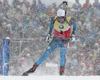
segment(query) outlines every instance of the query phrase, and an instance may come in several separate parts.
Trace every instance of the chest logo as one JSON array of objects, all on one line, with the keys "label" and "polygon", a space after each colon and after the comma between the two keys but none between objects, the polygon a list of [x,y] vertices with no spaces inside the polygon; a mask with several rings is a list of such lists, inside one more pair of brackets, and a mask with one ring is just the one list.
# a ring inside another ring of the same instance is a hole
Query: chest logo
[{"label": "chest logo", "polygon": [[60,25],[59,28],[62,29],[65,27],[62,25]]}]

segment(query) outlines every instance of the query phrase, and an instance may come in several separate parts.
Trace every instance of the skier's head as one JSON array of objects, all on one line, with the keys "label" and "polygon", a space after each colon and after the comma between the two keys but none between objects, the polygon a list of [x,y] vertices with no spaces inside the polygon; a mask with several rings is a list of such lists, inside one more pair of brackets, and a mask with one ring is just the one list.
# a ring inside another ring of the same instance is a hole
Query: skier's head
[{"label": "skier's head", "polygon": [[60,23],[64,22],[66,12],[64,12],[66,11],[62,9],[58,9],[57,14],[57,18]]}]

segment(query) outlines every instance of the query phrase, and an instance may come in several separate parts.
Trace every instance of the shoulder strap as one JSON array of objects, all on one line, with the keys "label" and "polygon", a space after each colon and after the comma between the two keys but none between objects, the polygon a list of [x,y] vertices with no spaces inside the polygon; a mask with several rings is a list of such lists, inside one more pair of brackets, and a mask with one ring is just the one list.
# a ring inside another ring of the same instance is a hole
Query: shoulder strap
[{"label": "shoulder strap", "polygon": [[57,19],[56,15],[55,17],[52,17],[51,22],[53,25]]},{"label": "shoulder strap", "polygon": [[56,17],[55,15],[53,23],[54,24],[57,19],[57,15]]}]

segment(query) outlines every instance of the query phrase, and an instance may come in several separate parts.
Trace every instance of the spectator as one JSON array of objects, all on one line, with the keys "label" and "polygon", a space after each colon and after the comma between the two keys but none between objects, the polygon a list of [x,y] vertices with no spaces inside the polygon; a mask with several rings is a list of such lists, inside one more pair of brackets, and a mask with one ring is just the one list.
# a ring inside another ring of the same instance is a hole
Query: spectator
[{"label": "spectator", "polygon": [[93,7],[90,9],[89,18],[91,22],[93,18],[93,16],[95,13],[95,9]]},{"label": "spectator", "polygon": [[93,53],[93,58],[96,59],[98,54],[99,54],[99,50],[100,51],[98,43],[95,43],[93,52],[94,54]]},{"label": "spectator", "polygon": [[18,0],[13,0],[12,3],[15,9],[17,6],[18,5],[20,4],[20,1]]},{"label": "spectator", "polygon": [[38,28],[39,26],[39,20],[35,18],[37,18],[36,14],[35,16],[34,14],[30,23],[30,24],[34,30],[34,28]]},{"label": "spectator", "polygon": [[89,2],[89,0],[86,0],[86,2],[87,3],[83,4],[83,8],[87,11],[89,11],[89,10],[92,6]]},{"label": "spectator", "polygon": [[78,6],[80,5],[77,3],[75,3],[72,8],[73,8],[74,12],[74,17],[78,20],[79,20],[79,16],[77,15],[80,15],[80,8]]},{"label": "spectator", "polygon": [[25,3],[22,3],[21,7],[22,6],[21,8],[23,9],[21,9],[23,14],[27,14],[29,11],[29,10],[26,5]]},{"label": "spectator", "polygon": [[36,8],[37,4],[36,6],[36,0],[33,0],[32,4],[30,8],[32,13],[35,13],[36,15]]},{"label": "spectator", "polygon": [[2,9],[2,13],[6,15],[7,15],[7,11],[10,9],[7,7],[6,8],[6,4],[3,4]]},{"label": "spectator", "polygon": [[29,8],[30,6],[30,2],[26,0],[23,0],[23,5],[24,3],[26,7]]},{"label": "spectator", "polygon": [[51,5],[53,5],[55,12],[56,12],[58,8],[57,7],[56,2],[55,2]]},{"label": "spectator", "polygon": [[91,24],[87,18],[85,22],[83,25],[84,27],[85,25],[90,32],[91,29]]},{"label": "spectator", "polygon": [[15,18],[19,21],[21,21],[23,16],[22,13],[21,7],[18,5],[17,5],[14,16],[15,16]]},{"label": "spectator", "polygon": [[82,22],[80,21],[79,20],[78,25],[76,35],[76,40],[80,40],[81,43],[81,36],[83,28]]},{"label": "spectator", "polygon": [[9,0],[4,0],[3,3],[3,5],[4,3],[6,7],[9,8],[10,7],[8,1]]},{"label": "spectator", "polygon": [[[40,23],[39,21],[40,26],[43,26],[44,30],[44,31],[48,29],[48,26],[46,25],[49,25],[48,18],[49,17],[43,10],[39,17],[39,19]],[[53,13],[52,15],[54,15]]]},{"label": "spectator", "polygon": [[93,3],[93,7],[99,9],[100,4],[98,0],[93,0],[96,2]]},{"label": "spectator", "polygon": [[93,38],[92,32],[90,30],[85,38],[85,43],[87,44],[89,42],[89,38]]},{"label": "spectator", "polygon": [[93,50],[93,46],[91,46],[95,44],[95,41],[94,43],[92,36],[91,38],[90,36],[89,41],[86,45],[86,48],[89,52],[92,48]]},{"label": "spectator", "polygon": [[56,12],[55,14],[55,10],[53,6],[53,5],[49,5],[47,9],[47,12],[48,16],[52,17],[55,16]]},{"label": "spectator", "polygon": [[73,4],[72,8],[76,10],[80,10],[81,8],[81,3],[80,5],[79,0],[74,0],[77,2]]},{"label": "spectator", "polygon": [[97,25],[99,20],[98,13],[95,13],[93,16],[93,20],[92,18],[93,22],[95,22]]},{"label": "spectator", "polygon": [[37,15],[38,14],[39,14],[44,10],[45,12],[46,8],[45,4],[42,3],[41,0],[38,0],[38,4],[36,8]]},{"label": "spectator", "polygon": [[83,8],[82,8],[81,12],[79,16],[80,20],[82,23],[83,24],[87,18],[88,20],[89,18],[89,17],[87,13],[88,12],[85,12]]}]

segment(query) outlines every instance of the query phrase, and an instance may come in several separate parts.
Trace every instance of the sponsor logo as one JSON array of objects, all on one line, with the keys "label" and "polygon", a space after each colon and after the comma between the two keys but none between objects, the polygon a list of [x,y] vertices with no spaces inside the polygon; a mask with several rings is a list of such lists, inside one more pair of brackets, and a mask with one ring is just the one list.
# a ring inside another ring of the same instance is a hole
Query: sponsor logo
[{"label": "sponsor logo", "polygon": [[62,29],[65,27],[62,25],[60,25],[59,28]]}]

